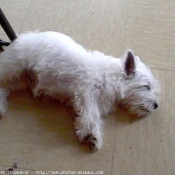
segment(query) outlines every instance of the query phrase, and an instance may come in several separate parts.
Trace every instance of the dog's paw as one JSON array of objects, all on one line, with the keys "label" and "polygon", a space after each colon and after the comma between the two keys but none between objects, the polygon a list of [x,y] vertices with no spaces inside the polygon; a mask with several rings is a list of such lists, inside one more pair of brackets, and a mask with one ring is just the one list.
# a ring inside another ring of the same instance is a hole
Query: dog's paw
[{"label": "dog's paw", "polygon": [[98,151],[101,147],[99,144],[97,138],[96,140],[96,136],[95,138],[92,134],[88,134],[85,138],[84,141],[90,148],[92,151]]},{"label": "dog's paw", "polygon": [[76,130],[76,134],[80,143],[84,143],[93,151],[98,151],[102,146],[102,137],[100,133],[95,132],[94,134],[91,132],[83,132],[81,128],[80,130]]},{"label": "dog's paw", "polygon": [[102,140],[102,129],[101,122],[98,121],[89,123],[89,121],[85,122],[83,119],[81,122],[81,118],[77,117],[75,122],[74,124],[76,132],[77,137],[80,143],[85,143],[90,149],[94,151],[98,151],[102,146],[103,141]]}]

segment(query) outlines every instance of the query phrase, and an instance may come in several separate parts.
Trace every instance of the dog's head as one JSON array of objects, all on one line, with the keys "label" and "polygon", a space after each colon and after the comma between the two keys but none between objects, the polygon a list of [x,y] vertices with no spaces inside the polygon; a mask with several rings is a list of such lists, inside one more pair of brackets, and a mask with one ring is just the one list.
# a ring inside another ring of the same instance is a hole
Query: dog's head
[{"label": "dog's head", "polygon": [[156,80],[151,72],[151,71],[145,64],[140,61],[139,57],[135,56],[131,50],[128,50],[122,60],[124,71],[121,82],[120,89],[121,94],[122,98],[121,102],[124,107],[131,113],[140,116],[140,117],[145,116],[149,114],[157,108],[158,108],[159,96],[160,90],[160,86],[158,80]]}]

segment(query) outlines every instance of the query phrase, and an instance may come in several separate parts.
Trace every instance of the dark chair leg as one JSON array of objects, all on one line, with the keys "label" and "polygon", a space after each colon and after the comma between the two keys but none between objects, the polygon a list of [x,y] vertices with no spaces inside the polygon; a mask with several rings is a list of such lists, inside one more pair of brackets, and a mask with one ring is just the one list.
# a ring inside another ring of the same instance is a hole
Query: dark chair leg
[{"label": "dark chair leg", "polygon": [[0,23],[5,32],[11,41],[12,41],[17,38],[17,36],[10,24],[2,11],[0,7]]},{"label": "dark chair leg", "polygon": [[0,52],[3,52],[4,51],[3,46],[7,46],[11,43],[9,42],[7,42],[0,39]]}]

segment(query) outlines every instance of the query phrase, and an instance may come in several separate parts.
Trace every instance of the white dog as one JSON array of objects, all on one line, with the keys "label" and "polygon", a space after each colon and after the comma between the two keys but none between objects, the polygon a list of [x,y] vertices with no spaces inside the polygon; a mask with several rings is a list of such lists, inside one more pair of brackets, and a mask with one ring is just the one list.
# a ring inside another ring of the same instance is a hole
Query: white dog
[{"label": "white dog", "polygon": [[[35,32],[30,32],[18,36],[18,38],[10,44],[0,56],[0,114],[4,116],[7,106],[7,97],[11,91],[23,89],[30,86],[35,97],[42,94],[55,98],[60,95],[71,98],[75,109],[77,113],[77,117],[75,119],[75,125],[76,133],[80,142],[85,141],[93,151],[102,148],[102,121],[101,116],[106,115],[115,108],[115,104],[122,103],[128,111],[139,116],[144,116],[149,114],[158,107],[159,84],[152,74],[149,68],[144,65],[136,55],[135,57],[131,50],[128,50],[121,60],[110,56],[107,56],[100,52],[96,51],[88,51],[74,41],[69,37],[63,34],[54,32],[45,32],[41,33]],[[24,77],[24,73],[25,71],[26,83],[20,81],[21,77]]]}]

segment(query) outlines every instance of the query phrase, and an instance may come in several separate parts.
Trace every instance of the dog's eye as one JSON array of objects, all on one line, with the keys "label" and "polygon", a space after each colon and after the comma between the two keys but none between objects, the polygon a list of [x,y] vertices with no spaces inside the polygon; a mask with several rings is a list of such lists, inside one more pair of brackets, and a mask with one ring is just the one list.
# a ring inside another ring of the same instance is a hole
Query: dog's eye
[{"label": "dog's eye", "polygon": [[144,91],[149,91],[150,90],[150,86],[148,85],[144,85],[136,88],[139,90]]},{"label": "dog's eye", "polygon": [[150,86],[148,85],[143,86],[149,91],[150,90]]}]

